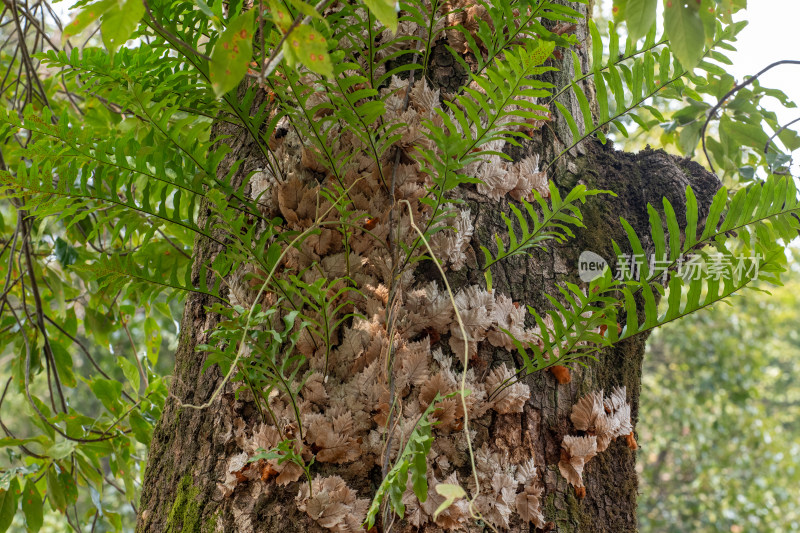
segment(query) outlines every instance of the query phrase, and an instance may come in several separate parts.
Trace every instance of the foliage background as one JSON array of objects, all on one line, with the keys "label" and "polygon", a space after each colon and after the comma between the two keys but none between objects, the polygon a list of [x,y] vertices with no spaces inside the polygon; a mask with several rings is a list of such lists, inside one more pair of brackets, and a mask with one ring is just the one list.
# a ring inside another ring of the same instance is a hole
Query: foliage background
[{"label": "foliage background", "polygon": [[719,306],[685,319],[652,335],[645,359],[639,428],[642,451],[639,458],[641,493],[639,505],[641,532],[800,532],[800,506],[797,499],[797,488],[800,484],[800,394],[796,362],[800,356],[800,335],[796,329],[800,316],[800,272],[796,259],[784,287],[770,289],[771,295],[750,290],[731,300],[732,306]]}]

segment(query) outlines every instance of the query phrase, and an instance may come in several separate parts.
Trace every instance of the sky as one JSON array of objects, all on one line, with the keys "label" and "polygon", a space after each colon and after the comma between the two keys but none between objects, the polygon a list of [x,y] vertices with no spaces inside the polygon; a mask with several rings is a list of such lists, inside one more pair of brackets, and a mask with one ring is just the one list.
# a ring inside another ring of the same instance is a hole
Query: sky
[{"label": "sky", "polygon": [[[749,75],[753,75],[773,62],[787,59],[800,60],[800,0],[750,0],[745,15],[738,18],[749,20],[749,25],[740,34],[736,44],[738,51],[727,54],[734,64],[728,70],[740,81]],[[759,78],[763,86],[780,89],[800,106],[800,65],[784,65],[771,70]],[[800,117],[800,108],[786,109],[773,99],[767,107],[777,113],[781,123],[785,123]]]}]

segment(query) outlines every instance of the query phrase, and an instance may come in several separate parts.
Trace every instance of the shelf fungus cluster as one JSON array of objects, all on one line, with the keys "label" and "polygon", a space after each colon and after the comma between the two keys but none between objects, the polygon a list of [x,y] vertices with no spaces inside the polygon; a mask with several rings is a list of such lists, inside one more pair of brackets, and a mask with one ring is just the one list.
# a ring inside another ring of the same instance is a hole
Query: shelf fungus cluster
[{"label": "shelf fungus cluster", "polygon": [[597,391],[584,396],[573,406],[570,417],[575,428],[585,434],[581,436],[567,435],[563,437],[559,470],[568,483],[575,487],[576,494],[580,499],[586,496],[586,490],[583,480],[584,466],[596,455],[606,450],[612,441],[619,437],[625,437],[627,445],[632,451],[637,449],[631,418],[631,408],[626,398],[626,387],[616,387],[609,397],[604,398],[603,391]]},{"label": "shelf fungus cluster", "polygon": [[[394,145],[378,152],[349,125],[336,120],[325,120],[325,145],[303,137],[286,116],[279,120],[269,144],[282,168],[280,173],[258,172],[249,182],[249,195],[259,198],[265,216],[282,218],[288,230],[310,234],[301,247],[288,249],[280,265],[281,277],[293,275],[309,285],[321,277],[329,281],[330,315],[299,296],[281,307],[283,313],[298,312],[321,327],[300,329],[293,349],[303,357],[307,379],[274,387],[259,421],[241,418],[232,424],[227,441],[236,446],[217,485],[222,498],[234,498],[248,486],[248,497],[283,490],[297,495],[288,501],[320,527],[335,532],[362,531],[375,481],[397,460],[420,418],[438,397],[429,415],[434,439],[426,459],[428,497],[418,499],[410,483],[402,497],[405,511],[401,527],[410,532],[429,527],[465,531],[475,522],[466,501],[456,501],[441,513],[434,512],[445,499],[434,489],[441,483],[461,485],[474,500],[474,509],[496,528],[518,530],[546,526],[541,507],[543,465],[533,465],[534,449],[504,449],[491,435],[520,433],[522,411],[531,394],[528,385],[516,381],[515,369],[497,361],[497,351],[515,351],[510,335],[523,343],[536,342],[539,331],[526,325],[526,307],[508,296],[472,283],[457,289],[452,297],[440,282],[416,276],[421,259],[429,251],[414,245],[418,237],[411,223],[424,228],[432,219],[432,203],[421,201],[433,187],[430,170],[420,165],[419,148],[433,148],[426,124],[441,124],[452,109],[442,106],[443,95],[424,78],[411,84],[395,77],[381,90],[385,111],[382,122],[399,125]],[[457,172],[482,180],[472,189],[486,201],[531,200],[535,191],[548,198],[547,178],[534,154],[515,162],[491,154],[487,160],[473,161]],[[455,206],[429,240],[434,255],[450,273],[475,265],[475,216],[465,202]],[[247,309],[256,303],[280,307],[281,297],[272,293],[259,297],[260,273],[254,270],[231,291],[231,301]],[[310,77],[301,79],[307,108],[322,117],[329,116],[330,92]],[[601,437],[593,434],[584,445],[566,447],[575,461],[570,479],[580,482],[583,462]],[[472,474],[464,418],[469,419],[476,471]],[[478,8],[465,11],[465,22],[477,24],[486,17]],[[500,155],[505,141],[498,138],[480,148]],[[403,21],[399,32],[409,34],[420,29]],[[236,413],[247,399],[246,393],[237,400]],[[302,465],[312,464],[310,483]],[[331,154],[349,154],[332,162]],[[463,389],[466,399],[451,395]],[[468,127],[451,118],[449,123]],[[459,36],[448,31],[448,40]]]},{"label": "shelf fungus cluster", "polygon": [[[460,391],[465,350],[470,362],[466,371],[466,413],[459,396],[439,400],[430,414],[434,440],[427,458],[428,497],[419,502],[410,485],[403,498],[406,523],[411,532],[428,524],[448,530],[467,529],[473,521],[465,501],[457,502],[434,518],[435,511],[444,498],[434,490],[439,483],[456,483],[476,495],[464,431],[464,415],[497,432],[504,423],[519,433],[519,417],[503,416],[522,413],[531,392],[526,384],[515,382],[515,370],[478,353],[482,344],[501,350],[515,350],[507,331],[523,342],[533,341],[538,331],[525,325],[526,308],[506,295],[472,284],[456,290],[453,299],[466,328],[460,329],[451,298],[440,282],[415,279],[416,257],[394,263],[386,245],[393,240],[409,245],[415,241],[410,215],[420,227],[430,220],[430,207],[419,200],[433,183],[413,157],[416,145],[427,142],[420,121],[438,119],[434,109],[442,109],[439,93],[422,80],[411,85],[395,78],[387,88],[385,121],[405,124],[396,146],[405,156],[396,158],[394,150],[387,150],[378,169],[366,145],[344,125],[333,122],[331,153],[354,153],[335,175],[320,178],[325,154],[302,140],[296,130],[280,122],[281,136],[270,141],[278,159],[286,163],[282,177],[261,171],[250,181],[250,195],[260,198],[265,214],[282,217],[289,229],[299,232],[317,228],[300,249],[290,249],[280,268],[310,283],[319,275],[334,281],[332,294],[351,282],[359,291],[340,292],[331,306],[338,314],[325,317],[298,298],[292,305],[320,324],[339,324],[324,337],[308,328],[301,331],[294,349],[304,356],[310,378],[287,388],[299,391],[294,398],[279,386],[269,394],[267,414],[259,421],[236,419],[227,438],[236,446],[217,485],[222,498],[232,498],[247,485],[249,494],[285,490],[295,492],[294,505],[321,527],[334,532],[361,531],[374,486],[369,483],[386,466],[394,463],[419,419],[436,397]],[[512,456],[472,428],[480,490],[474,503],[481,515],[503,530],[545,524],[540,508],[541,480],[531,456]],[[544,173],[538,170],[538,158],[530,157],[519,162],[491,161],[474,163],[461,171],[484,179],[479,192],[490,199],[531,197],[533,189],[547,193]],[[429,242],[446,270],[457,271],[474,262],[474,214],[462,203]],[[332,208],[333,197],[321,189],[340,183],[346,191],[348,216],[360,223],[348,226],[346,245],[340,230],[341,213]],[[256,301],[259,272],[251,272],[231,294],[233,302],[247,309]],[[262,455],[289,442],[296,461]],[[310,488],[300,464],[313,462]],[[265,295],[260,303],[276,306],[276,295]],[[313,101],[323,101],[325,92],[314,93]],[[392,181],[394,198],[386,185]],[[245,393],[236,404],[247,401]]]}]

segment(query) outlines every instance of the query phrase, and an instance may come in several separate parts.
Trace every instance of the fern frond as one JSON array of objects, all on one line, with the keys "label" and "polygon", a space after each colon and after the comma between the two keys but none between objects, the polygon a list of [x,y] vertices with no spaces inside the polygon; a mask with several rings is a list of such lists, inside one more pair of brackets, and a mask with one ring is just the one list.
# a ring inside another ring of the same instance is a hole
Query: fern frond
[{"label": "fern frond", "polygon": [[368,510],[364,524],[368,529],[374,526],[376,517],[388,495],[388,505],[402,519],[405,511],[405,506],[402,499],[407,487],[408,476],[411,472],[413,492],[421,502],[425,502],[428,495],[427,470],[427,456],[433,442],[432,430],[433,422],[428,419],[442,398],[438,393],[417,421],[402,451],[393,466],[383,479],[375,494]]},{"label": "fern frond", "polygon": [[149,253],[141,252],[124,256],[114,255],[98,257],[96,261],[90,264],[76,264],[71,267],[75,270],[88,273],[101,289],[113,294],[124,289],[141,300],[149,300],[166,291],[174,298],[179,292],[193,292],[208,295],[224,301],[219,292],[221,280],[220,276],[215,276],[215,285],[208,286],[206,275],[200,275],[198,284],[192,284],[192,261],[178,254],[169,255],[169,250],[164,253]]},{"label": "fern frond", "polygon": [[[642,46],[628,39],[624,55],[619,55],[619,37],[613,24],[609,25],[611,55],[604,63],[601,37],[594,23],[589,22],[593,43],[592,60],[592,69],[586,73],[580,72],[578,55],[573,52],[576,77],[571,83],[555,92],[551,101],[567,122],[572,138],[564,143],[568,146],[548,164],[547,169],[559,158],[588,137],[595,135],[605,144],[605,129],[612,124],[625,136],[629,135],[622,119],[630,119],[647,131],[653,126],[642,117],[640,110],[645,109],[660,117],[658,110],[645,104],[649,99],[657,95],[681,100],[687,95],[697,100],[703,101],[683,80],[692,78],[692,73],[685,70],[672,55],[667,38],[656,39],[655,28],[651,29]],[[742,27],[731,24],[717,36],[706,52],[705,57],[725,57],[716,48],[723,47],[727,41],[733,40]],[[591,77],[597,91],[598,117],[593,116],[588,101],[579,83]],[[556,99],[569,90],[578,103],[582,120],[580,125],[570,110]],[[715,72],[719,67],[705,60],[697,67],[708,72]],[[701,79],[700,84],[706,83]]]},{"label": "fern frond", "polygon": [[[549,95],[551,84],[532,78],[554,68],[541,66],[552,53],[555,44],[548,42],[535,42],[506,51],[504,59],[486,70],[485,77],[471,75],[476,87],[466,89],[451,102],[446,102],[449,113],[436,108],[437,120],[423,120],[424,134],[433,144],[432,148],[417,146],[415,157],[422,172],[430,175],[434,185],[422,202],[432,208],[432,215],[423,232],[427,236],[447,226],[442,224],[448,210],[442,208],[445,204],[455,202],[444,197],[446,193],[460,185],[481,182],[461,171],[466,167],[492,154],[508,159],[505,153],[480,148],[496,139],[517,145],[515,138],[527,138],[526,134],[516,131],[529,120],[540,120],[546,118],[547,109],[534,102],[538,98]],[[420,242],[417,238],[407,252],[416,248]]]},{"label": "fern frond", "polygon": [[554,308],[543,316],[530,306],[529,313],[534,317],[538,330],[536,341],[525,344],[511,337],[525,364],[521,370],[528,374],[542,370],[555,365],[568,365],[575,362],[582,364],[585,358],[593,358],[598,347],[609,345],[608,337],[602,332],[616,328],[616,318],[614,281],[609,272],[593,281],[586,290],[570,283],[557,287],[566,305],[551,295],[545,295]]},{"label": "fern frond", "polygon": [[[571,227],[583,227],[580,205],[586,202],[588,197],[600,194],[614,194],[609,191],[597,190],[589,190],[583,185],[576,185],[563,200],[554,182],[549,182],[550,198],[549,204],[538,191],[533,191],[535,201],[538,205],[538,212],[535,206],[522,198],[521,202],[526,214],[513,204],[508,205],[515,217],[515,221],[504,213],[500,213],[508,229],[508,245],[499,235],[495,235],[497,251],[494,255],[487,247],[481,246],[485,260],[483,268],[487,283],[487,289],[491,290],[492,286],[491,267],[498,262],[512,256],[529,253],[535,248],[544,248],[547,241],[563,242],[574,236]],[[515,227],[519,226],[519,234]],[[532,228],[529,220],[533,223]]]},{"label": "fern frond", "polygon": [[[159,182],[147,182],[141,191],[133,181],[124,181],[104,167],[98,167],[92,176],[78,168],[61,166],[62,173],[55,173],[48,162],[26,168],[22,163],[15,173],[0,171],[0,195],[7,197],[25,197],[31,213],[40,218],[54,216],[60,220],[65,220],[80,209],[94,210],[99,208],[94,204],[101,203],[117,209],[114,213],[122,222],[139,226],[145,219],[153,219],[176,225],[215,241],[221,242],[195,223],[195,197],[190,195],[187,202],[183,201],[181,191]],[[132,212],[146,218],[143,220],[130,217]],[[67,220],[68,227],[78,220]]]},{"label": "fern frond", "polygon": [[[555,45],[551,42],[540,41],[524,46],[517,46],[505,52],[505,57],[486,69],[485,76],[471,75],[472,83],[464,88],[464,94],[456,96],[453,102],[445,102],[449,109],[449,115],[438,109],[438,114],[445,123],[451,135],[464,136],[463,158],[469,157],[470,161],[474,158],[490,154],[476,149],[494,140],[502,140],[518,145],[517,136],[525,139],[525,135],[515,130],[514,126],[525,126],[529,120],[547,120],[547,108],[537,103],[536,99],[549,96],[552,84],[532,78],[555,69],[541,65],[551,56]],[[429,130],[435,127],[429,121]]]},{"label": "fern frond", "polygon": [[[602,348],[669,323],[729,297],[759,280],[780,285],[780,274],[786,266],[785,244],[794,239],[800,230],[800,201],[792,178],[771,176],[763,183],[757,183],[740,190],[730,200],[724,187],[717,192],[712,202],[702,232],[698,233],[698,204],[690,186],[686,189],[686,221],[682,230],[674,209],[667,200],[663,199],[666,234],[660,214],[650,205],[650,239],[657,254],[653,269],[647,263],[642,240],[627,221],[622,220],[633,256],[640,258],[639,279],[625,273],[615,279],[609,270],[591,283],[587,292],[569,285],[559,288],[566,306],[557,299],[547,296],[553,308],[547,321],[533,309],[529,308],[539,328],[539,341],[526,344],[515,342],[525,362],[525,372],[556,364],[579,362],[581,358],[592,357]],[[666,296],[666,309],[660,314],[656,303],[657,295]],[[625,315],[625,325],[618,330],[616,318]],[[622,257],[621,248],[614,242],[614,250]],[[535,355],[531,360],[528,350]]]},{"label": "fern frond", "polygon": [[[559,46],[568,47],[578,44],[575,35],[559,35],[545,28],[541,21],[546,20],[553,22],[578,23],[581,17],[580,13],[572,7],[547,0],[526,0],[511,4],[497,4],[481,1],[477,2],[486,12],[491,24],[482,19],[476,21],[478,25],[474,36],[469,30],[459,25],[453,29],[460,32],[478,64],[474,74],[479,76],[488,68],[494,65],[494,61],[515,45],[525,45],[540,40],[550,41]],[[450,49],[455,59],[469,72],[474,70],[467,65],[459,51]],[[587,3],[581,0],[577,3]]]}]

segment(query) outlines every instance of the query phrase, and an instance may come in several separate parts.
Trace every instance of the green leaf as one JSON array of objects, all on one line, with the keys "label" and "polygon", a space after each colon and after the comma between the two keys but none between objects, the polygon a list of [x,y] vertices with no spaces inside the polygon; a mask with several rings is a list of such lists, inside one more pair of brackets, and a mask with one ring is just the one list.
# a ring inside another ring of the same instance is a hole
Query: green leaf
[{"label": "green leaf", "polygon": [[77,381],[73,372],[73,363],[72,358],[68,351],[59,343],[51,340],[50,344],[59,378],[66,387],[73,388],[77,386]]},{"label": "green leaf", "polygon": [[22,499],[22,508],[25,519],[26,527],[29,532],[38,532],[43,524],[43,502],[41,496],[32,480],[28,479],[23,490]]},{"label": "green leaf", "polygon": [[554,103],[558,109],[561,114],[565,119],[569,128],[573,138],[572,138],[571,142],[574,142],[581,138],[580,132],[574,119],[572,115],[568,109],[564,105],[557,101],[554,102]]},{"label": "green leaf", "polygon": [[204,14],[215,22],[215,24],[219,24],[223,17],[222,8],[222,2],[213,2],[213,10],[208,4],[205,0],[195,0],[195,3],[198,7]]},{"label": "green leaf", "polygon": [[63,487],[56,471],[55,466],[49,468],[46,476],[47,484],[47,489],[48,499],[52,508],[62,513],[66,511],[67,503]]},{"label": "green leaf", "polygon": [[119,403],[119,399],[121,395],[122,388],[122,384],[118,381],[101,378],[96,378],[88,383],[95,395],[114,416],[119,416],[121,413],[121,408]]},{"label": "green leaf", "polygon": [[737,145],[755,148],[762,152],[769,138],[762,127],[756,123],[732,120],[729,116],[723,115],[720,121],[720,130],[722,134],[732,139]]},{"label": "green leaf", "polygon": [[[602,68],[603,50],[603,42],[598,30],[594,21],[590,20],[589,23],[590,34],[592,43],[592,68],[594,71],[598,71]],[[576,71],[575,75],[577,76],[581,74]]]},{"label": "green leaf", "polygon": [[466,493],[460,485],[440,483],[436,485],[435,489],[438,494],[445,497],[445,501],[440,504],[435,511],[434,516],[434,521],[444,511],[448,508],[458,499],[464,498],[466,497]]},{"label": "green leaf", "polygon": [[705,223],[705,227],[700,239],[706,239],[716,232],[719,221],[728,199],[727,188],[723,186],[717,192],[714,197]]},{"label": "green leaf", "polygon": [[141,415],[138,411],[135,410],[130,413],[129,418],[130,425],[136,439],[147,446],[149,446],[151,438],[152,426]]},{"label": "green leaf", "polygon": [[698,206],[698,202],[690,185],[686,189],[686,225],[685,232],[684,251],[688,251],[693,246],[697,243]]},{"label": "green leaf", "polygon": [[323,35],[309,25],[304,24],[295,28],[288,36],[284,44],[284,52],[290,60],[290,63],[298,61],[300,62],[313,72],[329,77],[333,77],[333,67],[327,47],[327,43]]},{"label": "green leaf", "polygon": [[75,450],[76,446],[74,441],[66,439],[60,439],[53,444],[47,451],[48,454],[52,459],[57,460],[63,459],[67,457]]},{"label": "green leaf", "polygon": [[0,533],[6,532],[10,526],[16,513],[18,505],[19,482],[16,476],[11,481],[7,490],[0,489]]},{"label": "green leaf", "polygon": [[583,118],[585,131],[589,131],[594,129],[594,124],[590,104],[583,90],[577,84],[573,83],[573,91],[579,103]]},{"label": "green leaf", "polygon": [[666,259],[666,240],[663,228],[663,224],[659,214],[652,205],[648,203],[647,208],[654,247],[654,252],[656,260],[661,260]]},{"label": "green leaf", "polygon": [[75,263],[78,257],[78,251],[65,241],[59,237],[56,240],[54,248],[54,254],[63,267],[69,266]]},{"label": "green leaf", "polygon": [[398,24],[397,13],[397,2],[394,0],[364,0],[364,2],[368,8],[372,13],[380,22],[394,33],[396,33]]},{"label": "green leaf", "polygon": [[662,200],[669,233],[669,260],[674,261],[678,258],[682,250],[680,243],[681,233],[680,228],[674,209],[665,196]]},{"label": "green leaf", "polygon": [[214,92],[219,97],[236,88],[247,72],[252,56],[253,27],[255,18],[256,10],[251,9],[232,20],[217,41],[212,52],[209,68],[209,74]]},{"label": "green leaf", "polygon": [[39,436],[27,438],[14,438],[8,437],[0,438],[0,448],[4,447],[24,445],[29,443],[36,442],[42,444],[48,440],[44,435],[39,435]]},{"label": "green leaf", "polygon": [[142,0],[125,0],[113,3],[103,16],[101,26],[101,30],[103,41],[107,47],[112,53],[129,39],[145,12],[144,4]]},{"label": "green leaf", "polygon": [[103,346],[107,346],[109,342],[109,334],[113,328],[112,323],[106,315],[92,308],[87,307],[85,311],[85,324],[91,332],[98,344]]},{"label": "green leaf", "polygon": [[394,465],[384,478],[375,494],[368,510],[364,523],[367,529],[372,528],[381,505],[388,493],[390,506],[402,519],[405,509],[402,498],[407,486],[408,473],[411,469],[413,492],[423,503],[427,497],[427,459],[433,439],[432,434],[432,423],[428,418],[442,397],[437,394],[418,421],[409,437],[408,441]]},{"label": "green leaf", "polygon": [[656,14],[657,0],[628,0],[625,12],[625,19],[627,24],[629,36],[634,42],[645,36],[656,20]]},{"label": "green leaf", "polygon": [[158,357],[162,341],[161,329],[157,321],[153,317],[149,316],[145,319],[144,327],[145,333],[145,342],[147,350],[147,357],[151,366],[155,366],[158,360]]},{"label": "green leaf", "polygon": [[64,471],[57,475],[63,489],[65,498],[67,505],[71,505],[77,502],[78,496],[78,489],[75,481],[71,475]]},{"label": "green leaf", "polygon": [[686,3],[682,0],[665,0],[664,18],[666,35],[669,39],[672,51],[685,69],[690,70],[696,66],[703,55],[705,35],[703,25],[695,2]]},{"label": "green leaf", "polygon": [[71,36],[78,34],[85,29],[88,25],[97,20],[110,8],[114,5],[115,0],[103,0],[84,7],[66,27],[62,35],[62,40],[65,41]]},{"label": "green leaf", "polygon": [[117,357],[117,362],[122,370],[125,377],[129,382],[134,391],[138,393],[141,383],[139,370],[136,365],[129,360],[123,357]]},{"label": "green leaf", "polygon": [[428,494],[427,471],[427,459],[426,454],[418,453],[412,458],[413,464],[411,469],[412,477],[412,485],[414,494],[416,495],[420,502],[425,502]]}]

